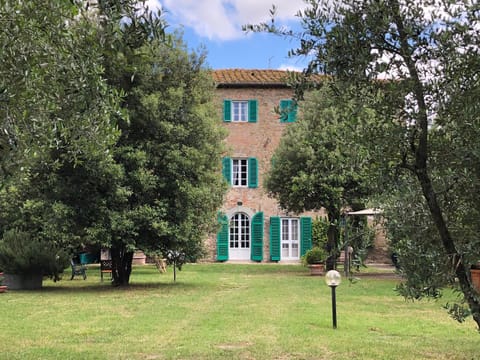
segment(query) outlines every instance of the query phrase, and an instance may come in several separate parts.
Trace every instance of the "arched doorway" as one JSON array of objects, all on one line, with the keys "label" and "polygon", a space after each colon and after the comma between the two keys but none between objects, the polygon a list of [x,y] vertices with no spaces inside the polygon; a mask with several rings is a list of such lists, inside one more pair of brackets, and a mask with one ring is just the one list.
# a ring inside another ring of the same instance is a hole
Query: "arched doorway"
[{"label": "arched doorway", "polygon": [[234,213],[230,219],[229,226],[229,260],[249,260],[250,258],[251,239],[250,238],[250,219],[248,215],[242,212]]}]

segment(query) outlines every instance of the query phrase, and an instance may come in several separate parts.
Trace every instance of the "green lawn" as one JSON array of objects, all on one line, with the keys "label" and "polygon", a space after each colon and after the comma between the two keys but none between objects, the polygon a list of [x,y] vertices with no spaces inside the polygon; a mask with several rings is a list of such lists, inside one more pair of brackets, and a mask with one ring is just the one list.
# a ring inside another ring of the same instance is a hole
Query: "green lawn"
[{"label": "green lawn", "polygon": [[442,306],[452,295],[447,296],[440,302],[407,302],[393,292],[397,280],[379,279],[362,277],[355,285],[345,281],[337,290],[338,329],[332,330],[330,291],[322,278],[309,276],[306,269],[295,265],[260,265],[202,264],[185,266],[174,285],[171,267],[166,274],[159,274],[153,266],[134,267],[130,288],[112,288],[107,282],[101,283],[97,269],[90,267],[87,281],[66,279],[56,283],[46,281],[42,291],[10,291],[0,295],[0,359],[273,359],[480,359],[480,335],[476,330],[472,319],[461,325],[449,318]]}]

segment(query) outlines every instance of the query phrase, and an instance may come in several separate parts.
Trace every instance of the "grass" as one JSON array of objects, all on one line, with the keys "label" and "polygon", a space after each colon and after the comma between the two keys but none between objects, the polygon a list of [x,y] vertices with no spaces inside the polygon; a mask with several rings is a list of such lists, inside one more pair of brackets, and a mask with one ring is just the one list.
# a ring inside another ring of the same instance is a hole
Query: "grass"
[{"label": "grass", "polygon": [[101,283],[98,269],[90,267],[87,280],[63,280],[57,283],[46,280],[42,291],[10,291],[0,295],[0,359],[292,359],[480,359],[479,335],[472,320],[460,324],[449,318],[442,305],[454,296],[448,293],[441,302],[406,302],[393,291],[398,280],[370,277],[363,277],[353,285],[346,281],[337,288],[338,329],[332,329],[330,291],[322,278],[309,276],[306,269],[295,265],[273,265],[194,264],[183,267],[174,285],[172,271],[160,275],[153,266],[135,267],[129,288],[112,288],[107,282]]}]

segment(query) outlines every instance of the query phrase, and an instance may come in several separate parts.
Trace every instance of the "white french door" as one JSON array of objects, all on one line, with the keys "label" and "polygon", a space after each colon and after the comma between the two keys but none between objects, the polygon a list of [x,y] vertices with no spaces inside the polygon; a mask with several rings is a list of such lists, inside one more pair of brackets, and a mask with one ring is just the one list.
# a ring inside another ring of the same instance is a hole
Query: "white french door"
[{"label": "white french door", "polygon": [[281,260],[298,260],[300,257],[300,235],[299,237],[300,229],[299,218],[281,218]]},{"label": "white french door", "polygon": [[235,213],[230,220],[229,233],[229,259],[234,260],[250,260],[250,222],[249,218],[246,214],[242,213]]}]

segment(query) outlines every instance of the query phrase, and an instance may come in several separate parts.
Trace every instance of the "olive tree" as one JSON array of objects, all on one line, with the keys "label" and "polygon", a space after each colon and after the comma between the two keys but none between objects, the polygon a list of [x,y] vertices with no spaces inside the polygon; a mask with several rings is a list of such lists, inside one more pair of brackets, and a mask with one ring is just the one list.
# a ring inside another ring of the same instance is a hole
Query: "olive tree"
[{"label": "olive tree", "polygon": [[[35,221],[21,221],[23,205],[35,203],[35,217],[45,214],[44,224],[53,219],[56,211],[52,210],[53,203],[48,204],[36,196],[34,183],[62,168],[80,169],[86,166],[99,168],[114,161],[110,151],[120,135],[113,121],[114,115],[120,112],[118,94],[105,82],[102,61],[102,48],[98,42],[98,28],[92,26],[89,12],[79,2],[63,1],[48,2],[42,1],[18,1],[0,0],[2,32],[0,38],[2,57],[0,68],[0,188],[5,188],[1,196],[5,199],[0,208],[0,223],[11,224],[21,228],[29,227],[32,231],[42,225]],[[46,194],[58,191],[51,181],[43,181],[41,190],[49,190]],[[66,230],[68,222],[63,213],[60,217]],[[49,226],[44,226],[42,230],[46,237]],[[52,241],[58,241],[58,237],[53,235]],[[42,202],[41,206],[35,200]],[[16,218],[9,217],[16,214]]]},{"label": "olive tree", "polygon": [[116,140],[119,133],[111,121],[112,114],[118,111],[118,96],[108,86],[103,76],[102,53],[97,30],[88,19],[89,14],[82,6],[71,1],[20,1],[0,0],[0,23],[3,29],[0,35],[0,46],[2,50],[2,60],[0,64],[0,186],[5,184],[6,176],[19,167],[28,165],[29,160],[50,162],[50,151],[64,149],[69,161],[80,162],[82,157],[107,153]]},{"label": "olive tree", "polygon": [[[413,257],[418,267],[407,266],[406,295],[415,298],[432,295],[437,296],[442,287],[450,285],[458,289],[462,297],[452,310],[459,320],[469,313],[480,327],[480,294],[473,287],[469,272],[471,265],[480,258],[477,224],[472,219],[478,211],[479,153],[478,122],[480,110],[476,97],[479,93],[480,41],[479,5],[474,1],[424,0],[337,0],[328,2],[307,0],[308,7],[297,14],[303,28],[301,33],[275,28],[275,23],[250,26],[253,31],[269,31],[288,36],[297,36],[300,41],[298,48],[292,50],[290,55],[310,57],[305,74],[318,73],[332,75],[340,90],[349,88],[348,96],[374,109],[377,115],[376,121],[363,123],[364,143],[369,144],[378,180],[390,194],[398,195],[390,203],[389,220],[403,226],[402,249],[413,249],[403,261]],[[426,239],[413,231],[412,223],[434,230]],[[441,272],[441,276],[429,276],[431,267]],[[407,206],[415,210],[408,216]]]}]

